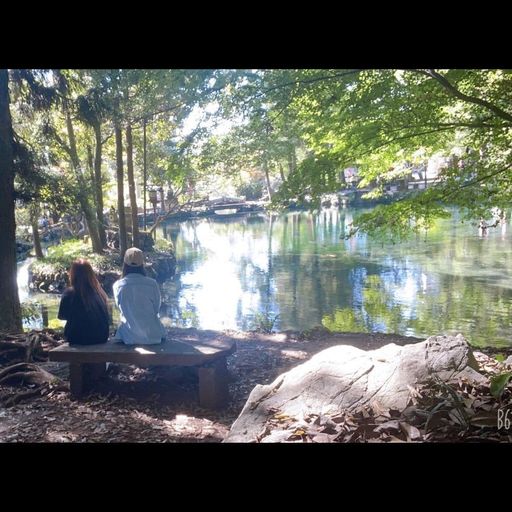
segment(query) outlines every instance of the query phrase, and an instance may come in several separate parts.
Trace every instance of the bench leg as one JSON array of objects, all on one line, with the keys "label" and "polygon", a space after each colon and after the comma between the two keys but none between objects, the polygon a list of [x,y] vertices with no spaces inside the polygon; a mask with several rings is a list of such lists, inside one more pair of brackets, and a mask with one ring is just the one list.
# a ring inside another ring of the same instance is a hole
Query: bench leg
[{"label": "bench leg", "polygon": [[70,377],[70,391],[72,396],[76,397],[80,397],[85,391],[85,384],[84,365],[79,363],[70,363],[69,371]]},{"label": "bench leg", "polygon": [[106,363],[70,363],[69,373],[70,371],[70,391],[72,396],[79,397],[91,388],[95,381],[102,377],[106,371]]},{"label": "bench leg", "polygon": [[92,384],[94,381],[98,380],[106,375],[107,363],[88,363],[86,365],[89,376]]},{"label": "bench leg", "polygon": [[215,409],[223,406],[227,404],[229,400],[228,377],[226,358],[224,357],[206,365],[198,368],[199,386],[199,402],[202,407]]}]

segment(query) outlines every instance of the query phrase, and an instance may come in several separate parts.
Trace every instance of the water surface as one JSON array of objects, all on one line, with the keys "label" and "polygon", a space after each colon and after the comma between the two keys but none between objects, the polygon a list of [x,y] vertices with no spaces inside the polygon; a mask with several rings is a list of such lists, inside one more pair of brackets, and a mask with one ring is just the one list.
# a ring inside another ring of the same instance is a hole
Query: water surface
[{"label": "water surface", "polygon": [[[426,234],[402,244],[376,242],[365,236],[344,240],[342,235],[349,230],[355,211],[331,209],[315,214],[301,212],[284,214],[280,216],[256,215],[193,220],[177,224],[169,223],[160,228],[159,235],[172,240],[176,246],[178,266],[176,275],[162,285],[163,306],[160,314],[167,325],[190,326],[206,329],[248,329],[264,326],[278,330],[290,329],[305,330],[320,324],[337,331],[382,332],[425,337],[429,335],[460,332],[474,345],[510,345],[510,315],[512,311],[512,246],[507,223],[489,231],[484,237],[475,226],[452,219],[442,220]],[[45,296],[50,320],[56,316],[57,296]],[[18,281],[23,282],[23,264]]]}]

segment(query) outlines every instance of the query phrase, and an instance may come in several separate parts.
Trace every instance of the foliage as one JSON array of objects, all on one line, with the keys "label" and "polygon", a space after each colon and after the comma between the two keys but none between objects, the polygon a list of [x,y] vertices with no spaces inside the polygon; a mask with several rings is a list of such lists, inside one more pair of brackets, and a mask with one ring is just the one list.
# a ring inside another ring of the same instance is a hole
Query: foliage
[{"label": "foliage", "polygon": [[53,246],[48,249],[48,254],[42,261],[33,261],[32,266],[33,272],[44,273],[52,273],[69,270],[72,262],[79,258],[83,258],[87,259],[95,271],[114,270],[119,270],[119,267],[115,266],[118,262],[113,260],[111,256],[94,254],[90,245],[80,240],[75,239],[62,242],[58,246]]},{"label": "foliage", "polygon": [[255,181],[251,182],[246,182],[236,187],[236,196],[242,196],[246,198],[246,200],[257,200],[262,198],[264,187],[264,183],[261,181]]},{"label": "foliage", "polygon": [[499,400],[507,386],[509,381],[512,376],[512,372],[507,372],[496,375],[494,375],[489,379],[491,380],[490,389],[491,394],[497,399]]},{"label": "foliage", "polygon": [[267,312],[258,312],[254,314],[252,324],[253,322],[253,329],[261,332],[268,333],[272,332],[277,321],[280,315],[279,314],[273,315]]},{"label": "foliage", "polygon": [[[145,70],[141,69],[71,70],[15,70],[11,72],[13,97],[12,114],[16,135],[17,192],[22,200],[46,202],[57,213],[73,210],[79,196],[81,208],[94,199],[92,179],[87,172],[88,151],[95,143],[92,128],[102,126],[104,137],[104,193],[113,187],[112,163],[115,159],[113,124],[132,125],[136,182],[141,183],[143,162],[142,125],[146,126],[148,184],[170,190],[174,207],[211,193],[230,192],[256,200],[269,187],[274,209],[296,203],[316,208],[322,195],[345,188],[343,168],[357,167],[361,179],[359,186],[373,200],[384,197],[386,183],[406,180],[411,168],[425,164],[433,156],[446,157],[435,184],[426,190],[408,191],[405,185],[397,201],[355,219],[352,232],[365,231],[399,240],[430,227],[434,218],[445,215],[448,206],[458,206],[466,219],[486,218],[493,207],[503,210],[512,202],[510,133],[512,118],[509,107],[512,96],[512,72],[508,70],[421,69],[183,70]],[[80,170],[73,171],[66,113],[70,114],[75,133]],[[221,136],[214,129],[228,118],[232,127]]]},{"label": "foliage", "polygon": [[57,318],[53,318],[49,320],[48,324],[48,328],[50,329],[59,330],[63,329],[65,325],[65,321],[61,320]]},{"label": "foliage", "polygon": [[[285,202],[292,202],[301,206],[313,204],[317,206],[319,205],[321,195],[335,190],[339,187],[336,170],[336,166],[330,158],[320,156],[310,155],[301,161],[294,173],[290,174],[285,182],[279,190],[274,199],[274,203]],[[316,182],[314,188],[309,184],[307,177],[314,174]]]},{"label": "foliage", "polygon": [[[373,199],[384,194],[384,184],[407,175],[407,167],[424,164],[435,154],[450,157],[433,187],[424,191],[404,192],[401,199],[389,207],[355,220],[354,229],[372,232],[376,229],[400,238],[415,230],[426,227],[450,205],[458,206],[467,218],[477,219],[488,214],[491,207],[503,209],[510,204],[512,197],[510,134],[512,115],[508,110],[512,96],[512,74],[510,70],[416,69],[403,70],[385,69],[364,70],[304,69],[300,70],[269,70],[248,74],[245,82],[240,80],[230,100],[240,102],[238,110],[249,118],[245,130],[251,130],[256,141],[277,150],[277,140],[274,136],[288,126],[294,136],[287,139],[296,148],[305,147],[301,163],[291,170],[274,201],[282,203],[303,202],[308,196],[315,205],[323,193],[336,191],[345,186],[339,172],[349,166],[357,166],[361,178],[360,187],[370,188]],[[265,125],[271,129],[270,133],[260,130]]]},{"label": "foliage", "polygon": [[36,301],[24,301],[21,305],[21,310],[22,318],[24,322],[33,322],[39,320],[41,317],[41,304]]},{"label": "foliage", "polygon": [[88,257],[91,253],[89,246],[80,240],[70,240],[64,242],[61,244],[49,248],[48,253],[47,259],[50,261],[54,261],[68,259],[70,260],[82,257]]},{"label": "foliage", "polygon": [[174,246],[171,240],[170,240],[163,238],[157,238],[157,239],[154,244],[154,249],[159,252],[174,253]]}]

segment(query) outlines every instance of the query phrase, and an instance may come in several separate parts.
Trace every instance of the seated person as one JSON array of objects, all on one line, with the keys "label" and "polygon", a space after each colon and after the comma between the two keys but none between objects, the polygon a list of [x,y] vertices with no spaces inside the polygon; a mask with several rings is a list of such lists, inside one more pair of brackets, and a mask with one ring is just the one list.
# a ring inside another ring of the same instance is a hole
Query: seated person
[{"label": "seated person", "polygon": [[69,274],[71,286],[63,292],[59,308],[58,318],[67,321],[64,332],[65,339],[72,345],[87,345],[98,344],[107,342],[109,334],[109,316],[107,306],[107,297],[100,285],[89,262],[83,258],[72,263]]},{"label": "seated person", "polygon": [[125,252],[122,278],[114,283],[113,288],[115,302],[120,311],[120,323],[114,339],[129,344],[141,345],[161,343],[165,338],[165,330],[159,319],[159,313],[161,302],[160,290],[155,280],[146,276],[144,268],[144,256],[142,250],[135,248],[130,248]]}]

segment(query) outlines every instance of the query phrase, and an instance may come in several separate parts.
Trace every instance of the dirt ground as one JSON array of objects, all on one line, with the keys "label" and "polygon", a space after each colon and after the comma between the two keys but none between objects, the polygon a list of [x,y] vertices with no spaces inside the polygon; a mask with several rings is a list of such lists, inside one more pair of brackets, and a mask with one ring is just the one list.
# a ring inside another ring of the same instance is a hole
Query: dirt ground
[{"label": "dirt ground", "polygon": [[[221,442],[242,409],[252,389],[258,384],[268,384],[285,371],[309,358],[314,354],[333,345],[350,344],[362,349],[374,349],[389,343],[404,344],[420,341],[416,338],[384,334],[340,334],[318,329],[306,333],[287,332],[268,334],[253,332],[226,331],[222,333],[237,340],[237,351],[227,359],[231,379],[230,390],[232,399],[227,408],[217,412],[199,407],[196,377],[189,369],[161,368],[144,369],[126,365],[110,364],[106,378],[101,381],[93,393],[80,399],[71,399],[68,390],[55,390],[42,396],[33,397],[8,408],[0,408],[0,442],[153,442]],[[219,332],[191,329],[170,329],[168,337],[201,339],[217,336]],[[39,365],[68,382],[68,364],[43,362]],[[19,389],[0,384],[0,393],[4,396]]]}]

